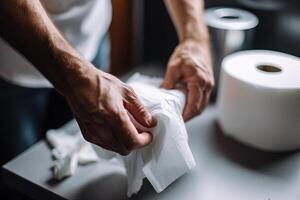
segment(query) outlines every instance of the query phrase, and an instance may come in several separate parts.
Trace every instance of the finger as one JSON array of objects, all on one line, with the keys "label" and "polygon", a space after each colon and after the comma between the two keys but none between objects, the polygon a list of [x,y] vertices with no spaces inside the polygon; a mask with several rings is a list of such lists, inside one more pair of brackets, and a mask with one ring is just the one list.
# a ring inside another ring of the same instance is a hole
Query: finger
[{"label": "finger", "polygon": [[179,66],[181,64],[178,62],[176,62],[171,65],[168,66],[167,69],[164,80],[161,86],[162,88],[167,89],[171,89],[175,88],[177,82],[179,82],[180,78],[180,72],[178,71],[180,68],[175,66]]},{"label": "finger", "polygon": [[154,127],[155,126],[157,122],[156,120],[151,114],[148,110],[138,98],[136,94],[134,92],[130,92],[127,96],[126,100],[124,102],[124,106],[129,112],[136,121],[142,125],[148,128]]},{"label": "finger", "polygon": [[94,144],[100,147],[110,151],[113,151],[122,155],[126,155],[130,153],[123,147],[115,137],[111,129],[104,123],[103,124],[103,119],[96,116],[90,121],[92,122],[85,122],[85,121],[78,118],[76,118],[77,122],[80,127],[83,136],[86,141]]},{"label": "finger", "polygon": [[115,139],[112,131],[108,126],[101,123],[102,124],[98,124],[97,122],[94,123],[93,121],[92,123],[84,122],[81,121],[80,125],[81,123],[85,128],[86,126],[85,130],[87,130],[83,136],[84,136],[85,140],[96,145],[108,150],[113,151],[119,153],[122,149],[120,143]]},{"label": "finger", "polygon": [[114,142],[112,146],[115,152],[121,154],[119,155],[125,156],[129,154],[130,152],[125,146],[122,141],[120,137],[118,137],[119,132],[115,132],[112,126],[110,129],[111,135],[113,139],[113,143]]},{"label": "finger", "polygon": [[187,121],[189,120],[200,113],[201,105],[203,98],[203,93],[200,87],[196,85],[188,83],[187,88],[187,99],[183,115],[184,120]]},{"label": "finger", "polygon": [[119,137],[118,136],[118,132],[116,132],[113,130],[112,129],[112,133],[114,137],[114,140],[118,142],[118,144],[116,148],[116,151],[114,151],[120,154],[120,155],[125,156],[129,154],[130,152],[122,142],[121,138]]},{"label": "finger", "polygon": [[200,110],[202,110],[199,112],[203,112],[203,111],[209,103],[210,98],[210,94],[211,92],[204,90],[203,93],[203,99]]},{"label": "finger", "polygon": [[[119,141],[126,147],[126,149],[130,151],[136,149],[141,148],[151,143],[152,139],[152,134],[145,132],[138,133],[137,129],[135,127],[131,121],[125,109],[125,107],[119,114],[116,121],[115,122],[111,122],[111,125],[115,132],[117,137],[119,137]],[[117,127],[116,124],[115,124],[117,121]]]}]

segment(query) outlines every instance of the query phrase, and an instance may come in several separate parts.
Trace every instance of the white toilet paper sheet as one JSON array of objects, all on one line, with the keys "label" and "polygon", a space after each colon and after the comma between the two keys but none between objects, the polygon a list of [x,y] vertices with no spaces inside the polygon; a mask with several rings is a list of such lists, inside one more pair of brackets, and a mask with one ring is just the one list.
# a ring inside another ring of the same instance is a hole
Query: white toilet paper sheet
[{"label": "white toilet paper sheet", "polygon": [[[151,144],[141,149],[133,151],[132,153],[124,157],[99,147],[94,147],[99,157],[118,159],[124,163],[127,174],[128,186],[127,196],[130,196],[139,191],[143,183],[143,179],[147,178],[157,192],[161,192],[169,185],[178,178],[187,172],[195,166],[195,161],[188,144],[188,137],[183,119],[181,115],[185,102],[185,97],[184,93],[178,90],[168,90],[160,89],[159,86],[162,82],[162,78],[155,78],[138,74],[134,74],[127,82],[134,90],[143,103],[156,118],[158,122],[156,127],[147,130],[153,134],[153,140]],[[47,139],[51,145],[55,147],[53,153],[59,164],[55,163],[54,168],[57,172],[53,174],[58,178],[61,178],[73,174],[77,166],[77,163],[87,158],[87,162],[97,161],[94,158],[95,153],[91,148],[90,144],[86,143],[79,132],[79,127],[74,120],[64,127],[58,130],[52,130],[47,133]],[[132,118],[134,124],[141,129],[144,128]]]},{"label": "white toilet paper sheet", "polygon": [[54,130],[49,130],[46,134],[46,138],[48,142],[52,148],[52,155],[54,160],[52,168],[53,170],[53,178],[60,180],[66,177],[70,176],[74,174],[78,165],[84,165],[99,161],[98,160],[98,156],[90,144],[83,139],[82,135],[78,126],[75,120],[68,123],[60,129]]}]

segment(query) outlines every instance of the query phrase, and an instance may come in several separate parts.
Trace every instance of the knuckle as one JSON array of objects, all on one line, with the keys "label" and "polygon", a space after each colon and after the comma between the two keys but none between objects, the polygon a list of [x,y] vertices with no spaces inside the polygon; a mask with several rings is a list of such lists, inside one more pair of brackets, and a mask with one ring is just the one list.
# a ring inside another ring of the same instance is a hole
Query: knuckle
[{"label": "knuckle", "polygon": [[138,97],[137,96],[134,91],[134,89],[130,86],[125,86],[124,89],[125,96],[130,100],[134,100]]},{"label": "knuckle", "polygon": [[127,100],[131,103],[137,100],[137,96],[135,95],[136,94],[131,92],[126,94]]},{"label": "knuckle", "polygon": [[135,94],[134,90],[131,86],[127,85],[129,86],[126,86],[127,91],[131,93]]},{"label": "knuckle", "polygon": [[137,110],[142,116],[143,117],[147,117],[148,115],[148,110],[146,109],[147,108],[142,105],[142,104],[138,104],[140,105],[137,105]]},{"label": "knuckle", "polygon": [[110,105],[109,104],[106,108],[106,111],[113,114],[118,114],[118,110],[116,106]]},{"label": "knuckle", "polygon": [[197,71],[195,74],[195,78],[196,82],[200,85],[204,85],[206,82],[205,76],[204,78],[202,72]]},{"label": "knuckle", "polygon": [[209,83],[209,78],[207,76],[203,76],[202,78],[204,87],[207,87]]},{"label": "knuckle", "polygon": [[123,122],[126,115],[127,115],[127,111],[124,109],[120,109],[114,113],[115,118],[119,121],[122,122]]},{"label": "knuckle", "polygon": [[211,87],[211,82],[209,78],[205,77],[207,78],[204,78],[204,83],[205,81],[204,88],[206,90],[210,90],[212,86]]},{"label": "knuckle", "polygon": [[197,81],[197,84],[200,90],[203,90],[201,89],[206,87],[206,83],[205,79],[201,78],[200,77]]},{"label": "knuckle", "polygon": [[195,78],[196,81],[198,85],[200,85],[205,88],[205,89],[210,90],[214,87],[214,82],[208,75],[204,75],[203,72],[197,72]]},{"label": "knuckle", "polygon": [[196,65],[192,63],[189,61],[185,61],[184,64],[185,62],[185,67],[189,69],[188,70],[191,72],[189,73],[198,74],[199,70]]},{"label": "knuckle", "polygon": [[168,65],[168,69],[171,70],[176,70],[176,69],[178,66],[178,64],[176,63],[169,63]]},{"label": "knuckle", "polygon": [[193,63],[187,58],[186,57],[182,57],[180,65],[181,64],[183,66],[184,66],[190,69],[191,70],[195,71],[195,68],[193,67]]},{"label": "knuckle", "polygon": [[97,114],[99,114],[105,116],[109,114],[109,103],[105,101],[106,102],[103,102],[99,105],[98,105],[96,110],[95,110]]},{"label": "knuckle", "polygon": [[210,81],[207,82],[207,88],[208,90],[212,90],[214,87],[214,82],[210,80]]},{"label": "knuckle", "polygon": [[126,114],[125,110],[121,109],[119,109],[116,107],[110,106],[112,107],[109,107],[106,111],[106,117],[107,117],[112,120],[116,120],[120,121],[122,120],[124,115]]},{"label": "knuckle", "polygon": [[208,79],[206,82],[206,90],[211,91],[214,87],[215,84],[214,83],[213,79]]}]

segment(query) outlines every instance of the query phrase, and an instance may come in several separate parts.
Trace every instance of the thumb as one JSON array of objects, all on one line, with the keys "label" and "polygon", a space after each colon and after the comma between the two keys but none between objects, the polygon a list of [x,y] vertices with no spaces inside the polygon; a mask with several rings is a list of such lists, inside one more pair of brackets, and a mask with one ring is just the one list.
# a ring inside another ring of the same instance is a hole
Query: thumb
[{"label": "thumb", "polygon": [[178,70],[177,69],[177,65],[169,65],[167,68],[167,72],[166,72],[164,80],[161,86],[162,88],[167,89],[171,89],[175,88],[176,84],[180,78],[180,74]]},{"label": "thumb", "polygon": [[151,128],[155,126],[157,122],[156,120],[151,114],[148,110],[142,103],[135,94],[131,94],[129,98],[126,99],[124,106],[129,112],[136,121],[142,125],[147,128]]}]

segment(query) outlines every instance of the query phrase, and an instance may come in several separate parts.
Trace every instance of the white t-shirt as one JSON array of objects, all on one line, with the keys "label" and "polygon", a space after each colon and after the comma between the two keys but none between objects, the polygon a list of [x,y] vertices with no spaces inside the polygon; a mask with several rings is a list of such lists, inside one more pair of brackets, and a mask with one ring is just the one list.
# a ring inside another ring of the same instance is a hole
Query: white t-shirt
[{"label": "white t-shirt", "polygon": [[[69,42],[76,49],[90,61],[95,57],[100,41],[107,32],[111,19],[111,14],[112,12],[110,0],[41,0],[42,3],[48,14],[56,26]],[[41,73],[35,69],[32,65],[1,38],[0,39],[0,77],[14,84],[22,86],[35,88],[40,87],[52,87],[52,84],[47,81]]]}]

